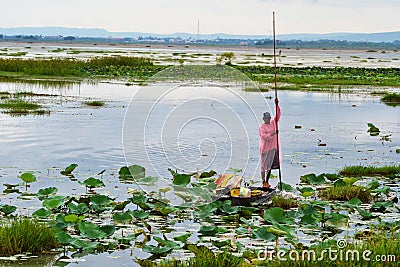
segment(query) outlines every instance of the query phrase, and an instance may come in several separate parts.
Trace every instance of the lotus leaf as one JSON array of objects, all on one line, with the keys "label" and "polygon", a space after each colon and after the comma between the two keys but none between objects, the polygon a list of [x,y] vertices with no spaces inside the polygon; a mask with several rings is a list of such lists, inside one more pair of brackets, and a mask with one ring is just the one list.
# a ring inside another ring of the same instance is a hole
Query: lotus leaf
[{"label": "lotus leaf", "polygon": [[32,216],[42,218],[42,219],[47,218],[52,214],[52,212],[44,208],[41,208],[37,210],[32,214]]},{"label": "lotus leaf", "polygon": [[190,238],[192,234],[191,233],[187,233],[179,236],[174,237],[173,239],[177,241],[179,241],[185,243],[186,243],[188,238]]},{"label": "lotus leaf", "polygon": [[26,183],[31,183],[36,181],[36,176],[31,173],[30,173],[27,172],[22,174],[18,177],[20,178]]},{"label": "lotus leaf", "polygon": [[51,195],[53,195],[57,193],[58,192],[58,188],[54,187],[47,187],[49,188],[39,189],[39,190],[37,194],[36,195],[38,196],[39,200],[42,200]]},{"label": "lotus leaf", "polygon": [[80,215],[88,212],[89,210],[88,205],[87,207],[86,203],[80,203],[77,205],[76,205],[72,202],[68,204],[68,207],[70,211],[72,214],[76,214]]},{"label": "lotus leaf", "polygon": [[204,236],[214,236],[218,233],[220,234],[228,232],[229,231],[225,228],[216,226],[201,226],[199,232]]},{"label": "lotus leaf", "polygon": [[78,164],[70,164],[69,166],[64,169],[66,170],[59,172],[63,175],[67,175],[65,176],[71,175],[71,174],[76,168],[77,166],[78,168]]},{"label": "lotus leaf", "polygon": [[85,180],[82,184],[83,184],[87,187],[89,188],[104,187],[105,185],[101,180],[91,177],[89,177],[89,178]]},{"label": "lotus leaf", "polygon": [[268,242],[277,240],[275,239],[278,237],[272,233],[268,231],[269,227],[261,227],[256,230],[253,231],[254,235],[258,238]]},{"label": "lotus leaf", "polygon": [[44,200],[42,204],[46,208],[51,210],[59,208],[60,206],[64,204],[65,197],[61,196],[52,196],[54,197],[49,197]]},{"label": "lotus leaf", "polygon": [[17,207],[15,206],[4,204],[6,205],[0,205],[0,211],[4,213],[6,215],[8,215],[16,211],[17,209]]},{"label": "lotus leaf", "polygon": [[131,214],[128,212],[117,212],[119,213],[114,213],[113,216],[113,220],[116,221],[131,221],[133,219]]}]

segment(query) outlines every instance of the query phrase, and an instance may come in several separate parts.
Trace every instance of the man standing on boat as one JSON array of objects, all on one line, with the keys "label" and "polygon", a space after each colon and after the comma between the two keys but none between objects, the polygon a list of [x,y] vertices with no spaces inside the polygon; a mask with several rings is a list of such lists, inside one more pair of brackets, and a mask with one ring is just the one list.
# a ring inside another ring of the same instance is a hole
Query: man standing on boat
[{"label": "man standing on boat", "polygon": [[279,162],[278,139],[277,122],[279,121],[281,113],[278,98],[275,98],[276,110],[277,114],[273,120],[271,120],[271,116],[269,112],[264,112],[263,117],[264,123],[259,126],[260,146],[260,154],[261,174],[263,186],[268,188],[270,187],[269,180],[272,169],[279,169],[280,167]]}]

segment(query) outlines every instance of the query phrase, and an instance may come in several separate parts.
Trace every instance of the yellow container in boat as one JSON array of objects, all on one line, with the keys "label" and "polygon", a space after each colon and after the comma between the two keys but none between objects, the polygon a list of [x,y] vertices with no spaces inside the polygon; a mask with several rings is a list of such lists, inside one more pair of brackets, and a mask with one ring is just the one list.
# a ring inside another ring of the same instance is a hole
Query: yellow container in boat
[{"label": "yellow container in boat", "polygon": [[241,187],[240,188],[236,188],[232,189],[231,190],[230,192],[232,197],[242,197],[246,198],[251,197],[251,190],[249,188]]},{"label": "yellow container in boat", "polygon": [[240,193],[240,188],[234,188],[230,190],[230,193],[232,197],[239,197]]},{"label": "yellow container in boat", "polygon": [[252,190],[251,192],[251,196],[261,196],[262,192],[259,190]]}]

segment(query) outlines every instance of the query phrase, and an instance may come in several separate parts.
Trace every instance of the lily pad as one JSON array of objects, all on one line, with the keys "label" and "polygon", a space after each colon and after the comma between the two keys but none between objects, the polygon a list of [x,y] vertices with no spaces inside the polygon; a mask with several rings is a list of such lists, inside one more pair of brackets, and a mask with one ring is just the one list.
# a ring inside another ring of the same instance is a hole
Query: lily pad
[{"label": "lily pad", "polygon": [[316,174],[312,173],[308,174],[307,174],[300,177],[300,180],[309,184],[316,185],[325,184],[326,182],[325,177],[324,179],[324,174],[319,175],[317,176]]},{"label": "lily pad", "polygon": [[360,204],[363,202],[359,199],[357,198],[353,198],[347,202],[343,204],[343,206],[352,208],[360,206]]},{"label": "lily pad", "polygon": [[226,170],[226,172],[229,172],[238,173],[242,172],[242,169],[239,169],[233,168],[232,167]]},{"label": "lily pad", "polygon": [[95,195],[90,197],[90,201],[95,204],[101,206],[105,206],[110,204],[114,201],[111,198],[105,195]]},{"label": "lily pad", "polygon": [[212,177],[217,174],[214,170],[211,170],[207,172],[202,172],[199,177],[200,178],[207,178]]},{"label": "lily pad", "polygon": [[158,246],[148,245],[144,245],[142,249],[145,253],[146,252],[156,255],[165,255],[172,251],[173,249],[173,247],[165,246]]},{"label": "lily pad", "polygon": [[389,186],[384,186],[381,188],[377,188],[373,190],[374,193],[378,193],[387,195],[391,190]]},{"label": "lily pad", "polygon": [[102,181],[96,178],[91,177],[87,179],[82,183],[80,184],[82,184],[89,188],[104,187],[105,185]]},{"label": "lily pad", "polygon": [[219,206],[219,210],[225,213],[232,214],[236,213],[240,211],[240,207],[237,206],[233,207],[230,200],[226,200]]},{"label": "lily pad", "polygon": [[63,175],[69,176],[78,166],[78,164],[71,164],[65,168],[66,169],[60,172]]},{"label": "lily pad", "polygon": [[67,233],[63,231],[57,231],[55,235],[56,235],[57,240],[60,244],[64,244],[65,245],[69,244],[75,241],[76,238],[74,238],[70,235]]},{"label": "lily pad", "polygon": [[27,172],[22,174],[18,177],[21,178],[24,182],[28,183],[31,183],[36,181],[37,180],[35,175],[34,175],[31,173],[29,173]]},{"label": "lily pad", "polygon": [[277,237],[277,236],[272,233],[268,231],[269,227],[261,227],[253,231],[254,235],[258,238],[268,242],[275,241]]},{"label": "lily pad", "polygon": [[47,187],[49,188],[39,189],[39,190],[37,194],[36,195],[38,196],[39,200],[42,200],[48,197],[48,196],[56,194],[58,192],[58,188],[54,187]]},{"label": "lily pad", "polygon": [[366,189],[367,188],[371,190],[377,189],[380,185],[379,181],[376,179],[373,180],[366,185]]},{"label": "lily pad", "polygon": [[190,178],[191,176],[187,174],[176,174],[173,179],[173,184],[179,186],[185,187],[186,186],[190,183]]},{"label": "lily pad", "polygon": [[77,214],[79,215],[87,213],[89,210],[88,205],[87,207],[86,203],[80,203],[77,205],[76,205],[72,202],[68,204],[68,207],[71,213],[73,214]]},{"label": "lily pad", "polygon": [[277,188],[281,188],[282,185],[282,190],[285,191],[290,192],[294,192],[296,191],[295,188],[294,188],[289,184],[284,183],[282,182],[283,183],[279,183],[277,187]]},{"label": "lily pad", "polygon": [[15,206],[4,204],[6,205],[0,205],[0,211],[4,213],[6,215],[8,215],[16,211],[17,209],[17,207]]},{"label": "lily pad", "polygon": [[188,238],[190,238],[192,234],[191,233],[187,233],[179,236],[174,237],[173,239],[177,241],[179,241],[185,243],[186,243]]},{"label": "lily pad", "polygon": [[157,203],[159,204],[154,206],[154,211],[155,211],[160,214],[164,216],[168,215],[169,214],[173,213],[179,210],[180,209],[170,206],[166,205],[159,203]]},{"label": "lily pad", "polygon": [[111,225],[103,225],[98,228],[105,233],[106,233],[107,237],[109,237],[113,235],[115,231],[116,227],[115,229],[115,226]]},{"label": "lily pad", "polygon": [[87,251],[92,251],[94,252],[97,248],[99,243],[97,242],[88,241],[76,238],[70,243],[73,247]]},{"label": "lily pad", "polygon": [[121,167],[119,171],[119,175],[122,176],[131,176],[138,179],[146,177],[145,176],[145,168],[139,165],[132,165],[128,167],[126,166]]},{"label": "lily pad", "polygon": [[270,233],[274,234],[276,236],[283,236],[287,235],[287,232],[284,231],[274,227],[268,227],[267,230]]},{"label": "lily pad", "polygon": [[181,246],[177,243],[173,241],[166,239],[164,235],[164,239],[161,238],[157,236],[153,236],[153,239],[161,246],[168,247],[172,247],[174,249],[179,249]]},{"label": "lily pad", "polygon": [[218,209],[216,204],[214,203],[216,202],[212,202],[212,203],[201,205],[196,208],[198,209],[194,211],[194,216],[203,219],[208,217],[214,214],[217,210]]},{"label": "lily pad", "polygon": [[369,123],[367,125],[369,128],[367,132],[369,132],[371,136],[378,136],[380,132],[379,128],[374,125],[375,124]]},{"label": "lily pad", "polygon": [[113,220],[116,221],[120,222],[125,221],[131,221],[133,219],[131,214],[128,212],[120,212],[118,213],[114,213],[113,216]]},{"label": "lily pad", "polygon": [[67,214],[69,215],[65,215],[64,220],[67,223],[77,223],[82,221],[85,217],[86,216],[79,216],[75,214]]},{"label": "lily pad", "polygon": [[377,217],[377,215],[375,215],[368,211],[364,210],[360,208],[356,208],[356,209],[361,216],[362,216],[362,220],[369,220]]},{"label": "lily pad", "polygon": [[302,216],[300,222],[301,220],[301,223],[309,225],[313,225],[317,224],[320,220],[314,215],[310,214],[306,214]]},{"label": "lily pad", "polygon": [[149,213],[146,212],[142,210],[138,210],[140,211],[132,211],[131,213],[135,218],[142,219],[147,219],[145,218],[149,217]]},{"label": "lily pad", "polygon": [[64,203],[65,197],[61,196],[52,196],[54,197],[50,197],[44,200],[42,204],[43,206],[50,210],[56,209],[58,208]]},{"label": "lily pad", "polygon": [[131,241],[135,240],[136,239],[136,235],[135,234],[131,234],[129,235],[121,237],[118,237],[116,238],[120,244],[129,245]]},{"label": "lily pad", "polygon": [[228,229],[222,227],[214,226],[201,226],[199,232],[204,236],[215,236],[216,234],[220,234],[228,232]]},{"label": "lily pad", "polygon": [[332,182],[337,180],[341,178],[342,176],[338,174],[322,174],[326,177],[325,178]]},{"label": "lily pad", "polygon": [[211,240],[212,245],[213,245],[218,248],[221,248],[227,246],[231,244],[231,240],[229,239],[225,240],[221,240],[223,241],[215,240]]},{"label": "lily pad", "polygon": [[380,212],[384,212],[387,208],[391,207],[395,204],[393,202],[389,201],[385,201],[381,202],[376,202],[372,205],[371,210],[372,211]]},{"label": "lily pad", "polygon": [[297,190],[301,192],[301,196],[306,197],[310,197],[315,195],[315,190],[313,188],[309,187],[301,187],[303,188],[297,187]]},{"label": "lily pad", "polygon": [[276,224],[274,223],[281,224],[279,223],[286,224],[293,224],[293,222],[294,218],[290,218],[286,216],[285,215],[285,211],[281,208],[277,207],[273,207],[266,210],[263,216],[264,220],[272,224]]},{"label": "lily pad", "polygon": [[327,218],[326,221],[327,222],[334,225],[341,224],[339,223],[344,222],[348,220],[348,216],[343,214],[337,213],[328,213],[325,218]]},{"label": "lily pad", "polygon": [[183,200],[189,202],[187,201],[192,201],[193,199],[192,200],[193,194],[192,196],[189,192],[179,191],[175,191],[175,195],[183,199]]},{"label": "lily pad", "polygon": [[37,210],[32,214],[33,217],[46,218],[47,218],[53,213],[47,209],[43,208],[41,208]]},{"label": "lily pad", "polygon": [[91,239],[102,239],[106,237],[107,237],[107,235],[104,231],[100,230],[99,226],[96,225],[90,222],[81,222],[77,225],[80,232],[80,235],[83,237]]},{"label": "lily pad", "polygon": [[141,185],[145,185],[149,186],[153,185],[158,181],[158,177],[157,177],[147,176],[149,177],[138,178],[134,178],[134,180],[137,184]]},{"label": "lily pad", "polygon": [[[189,188],[189,191],[191,194],[200,198],[200,201],[212,201],[212,197],[214,194],[209,187],[208,189],[206,184],[205,186],[192,188]],[[215,183],[210,183],[214,186],[216,186]]]}]

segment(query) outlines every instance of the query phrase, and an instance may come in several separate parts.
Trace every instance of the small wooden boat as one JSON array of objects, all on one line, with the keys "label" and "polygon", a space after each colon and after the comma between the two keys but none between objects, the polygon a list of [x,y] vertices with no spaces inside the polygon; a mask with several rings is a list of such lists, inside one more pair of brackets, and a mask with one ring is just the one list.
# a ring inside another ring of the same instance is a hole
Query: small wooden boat
[{"label": "small wooden boat", "polygon": [[276,188],[253,187],[247,187],[252,191],[260,191],[261,193],[260,195],[250,196],[252,197],[232,196],[231,194],[231,190],[228,188],[224,188],[217,190],[215,196],[212,198],[215,200],[225,201],[226,200],[230,200],[232,206],[242,206],[261,205],[269,201],[272,197],[272,196],[276,195]]}]

